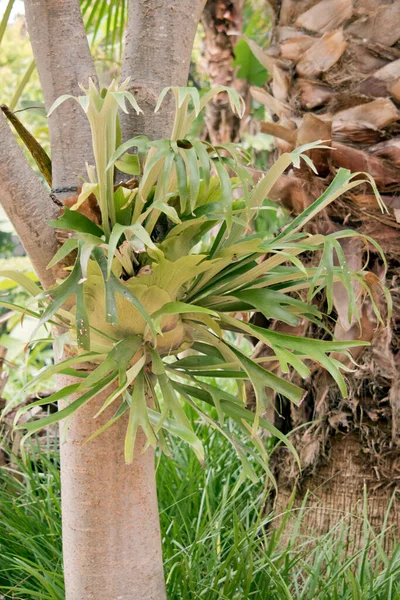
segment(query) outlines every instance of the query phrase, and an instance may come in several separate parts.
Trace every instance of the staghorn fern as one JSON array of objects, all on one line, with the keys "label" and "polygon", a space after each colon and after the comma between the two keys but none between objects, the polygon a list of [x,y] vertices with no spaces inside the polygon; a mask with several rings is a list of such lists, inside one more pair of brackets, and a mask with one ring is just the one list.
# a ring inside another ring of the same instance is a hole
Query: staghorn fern
[{"label": "staghorn fern", "polygon": [[[351,279],[359,280],[364,294],[373,298],[382,284],[368,272],[349,272],[338,240],[357,233],[345,231],[326,236],[301,233],[302,227],[333,200],[361,183],[369,182],[384,209],[371,176],[340,169],[332,183],[321,196],[275,238],[253,233],[252,223],[275,182],[290,165],[298,167],[301,159],[312,166],[306,152],[312,148],[325,148],[322,142],[306,145],[289,154],[283,154],[259,182],[254,184],[245,166],[245,157],[238,147],[229,143],[218,147],[190,138],[189,131],[194,119],[215,94],[227,91],[233,109],[241,116],[244,102],[233,90],[218,87],[201,98],[195,88],[168,88],[162,92],[156,111],[169,91],[176,97],[176,114],[171,139],[152,141],[140,135],[117,148],[118,108],[127,111],[126,100],[139,112],[135,98],[114,82],[100,93],[91,81],[83,96],[76,99],[87,114],[92,130],[96,166],[88,166],[88,178],[75,205],[52,224],[71,232],[48,267],[52,267],[69,256],[77,256],[67,277],[47,292],[20,274],[2,273],[26,288],[38,303],[39,309],[29,313],[38,317],[38,327],[46,323],[57,324],[67,329],[68,358],[42,371],[29,385],[58,373],[72,373],[81,379],[38,404],[72,397],[76,398],[56,413],[22,426],[30,434],[73,413],[114,382],[113,390],[99,413],[113,403],[115,415],[96,435],[129,412],[125,446],[126,461],[132,461],[137,430],[142,428],[150,445],[165,448],[164,433],[182,437],[203,461],[203,448],[183,408],[182,401],[191,406],[202,419],[227,436],[243,462],[243,475],[256,478],[250,460],[258,461],[270,476],[267,457],[257,434],[260,427],[264,428],[295,452],[290,440],[262,417],[272,392],[279,393],[296,404],[303,398],[304,390],[260,365],[270,360],[278,361],[284,374],[292,367],[303,379],[309,375],[308,361],[316,361],[332,375],[343,395],[347,393],[341,364],[329,354],[365,344],[361,341],[323,341],[283,334],[240,320],[236,314],[260,311],[266,316],[295,326],[302,317],[320,324],[321,313],[310,301],[324,287],[331,310],[333,282],[341,281],[349,293],[349,316],[359,318]],[[237,345],[237,332],[256,337],[272,350],[271,358],[251,359]],[[92,194],[96,197],[103,218],[100,226],[76,210]],[[235,379],[237,386],[237,397],[203,380],[208,377]],[[115,168],[136,177],[134,187],[114,186]],[[301,254],[322,251],[320,265],[309,269],[301,262]],[[256,395],[256,411],[247,410],[244,381],[250,380]],[[232,419],[253,444],[244,444],[226,427],[226,418]],[[204,402],[216,407],[217,421],[201,408]],[[89,361],[95,368],[88,374],[78,368]],[[58,98],[52,110],[69,97]],[[298,292],[307,291],[307,303]],[[381,320],[377,305],[373,303],[377,317]],[[157,385],[163,399],[158,402]],[[334,266],[335,253],[340,266]],[[13,307],[23,313],[24,307]]]}]

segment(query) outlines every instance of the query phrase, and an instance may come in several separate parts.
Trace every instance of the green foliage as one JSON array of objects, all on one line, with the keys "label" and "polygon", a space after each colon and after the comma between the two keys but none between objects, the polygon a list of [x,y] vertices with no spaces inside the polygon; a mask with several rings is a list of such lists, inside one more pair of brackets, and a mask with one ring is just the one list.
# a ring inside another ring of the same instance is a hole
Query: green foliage
[{"label": "green foliage", "polygon": [[[169,600],[287,600],[398,600],[400,596],[400,545],[395,543],[390,555],[384,550],[383,541],[386,530],[376,535],[365,516],[363,529],[367,537],[364,549],[358,552],[348,552],[349,522],[345,516],[329,533],[316,538],[298,532],[304,511],[286,511],[281,528],[277,528],[273,515],[265,512],[265,503],[268,493],[262,481],[248,482],[235,492],[242,468],[239,460],[231,451],[229,442],[215,432],[198,427],[197,432],[212,460],[205,470],[183,442],[173,442],[173,458],[161,455],[157,476],[157,482],[163,545],[164,566]],[[16,600],[64,600],[61,546],[60,483],[57,457],[43,451],[35,453],[33,446],[26,464],[18,463],[19,479],[6,469],[0,469],[0,593]],[[287,533],[288,525],[293,525],[292,534]]]},{"label": "green foliage", "polygon": [[86,29],[91,42],[91,46],[102,50],[106,58],[112,60],[116,58],[120,60],[122,56],[123,42],[123,37],[127,13],[127,4],[126,0],[97,0],[94,2],[91,0],[81,0],[81,7]]},{"label": "green foliage", "polygon": [[[44,149],[49,153],[49,138],[41,88],[36,70],[32,68],[33,60],[30,43],[22,17],[18,17],[12,22],[8,23],[2,40],[0,44],[0,68],[2,76],[2,83],[0,91],[0,104],[5,104],[13,111],[23,109],[23,111],[18,113],[19,118],[25,127],[29,130]],[[34,109],[28,107],[40,107]]]},{"label": "green foliage", "polygon": [[45,452],[40,452],[35,459],[24,462],[16,461],[19,474],[2,467],[0,471],[0,502],[2,518],[0,524],[0,590],[12,597],[26,600],[36,598],[43,600],[60,600],[65,598],[62,565],[61,532],[60,479],[57,459],[52,457]]},{"label": "green foliage", "polygon": [[[202,462],[205,453],[181,404],[181,399],[196,411],[199,418],[227,436],[243,463],[243,475],[255,481],[254,460],[270,475],[266,452],[258,437],[258,426],[268,429],[294,452],[291,442],[260,417],[276,393],[298,404],[305,391],[265,368],[266,361],[252,360],[238,346],[236,332],[254,336],[268,346],[286,374],[291,366],[304,378],[308,373],[307,361],[314,360],[329,371],[344,396],[347,392],[340,363],[329,355],[334,351],[345,352],[363,342],[326,342],[280,334],[239,319],[236,313],[263,312],[266,317],[296,325],[302,317],[320,324],[321,314],[309,301],[324,288],[331,308],[334,281],[341,281],[349,293],[349,315],[358,318],[357,303],[352,292],[351,279],[360,280],[364,293],[372,298],[382,283],[363,271],[351,273],[342,258],[338,239],[354,234],[347,231],[328,236],[301,234],[302,227],[333,200],[361,183],[370,183],[380,201],[374,182],[368,175],[341,169],[325,193],[275,237],[261,232],[253,234],[253,223],[276,181],[289,166],[299,167],[301,159],[313,166],[306,152],[313,148],[325,148],[319,141],[283,155],[255,185],[246,167],[246,156],[234,143],[216,147],[188,136],[192,123],[207,103],[219,92],[227,93],[233,110],[241,116],[244,109],[243,100],[235,91],[218,86],[200,98],[196,88],[167,88],[161,93],[156,110],[169,92],[175,97],[176,112],[171,139],[151,141],[141,135],[116,148],[118,108],[127,111],[126,100],[139,113],[135,98],[126,91],[127,81],[119,87],[115,82],[99,93],[92,82],[77,101],[88,116],[92,131],[95,166],[88,165],[88,178],[75,205],[52,225],[70,231],[70,237],[51,263],[55,264],[74,250],[73,265],[63,282],[44,292],[17,274],[3,273],[26,288],[38,302],[38,327],[54,322],[67,329],[67,342],[71,357],[44,371],[31,385],[72,367],[78,368],[85,358],[99,366],[74,390],[78,396],[65,410],[23,426],[28,435],[76,410],[96,394],[115,383],[102,409],[114,403],[115,413],[108,426],[128,410],[130,418],[125,445],[127,462],[131,460],[134,439],[139,425],[144,431],[150,445],[164,444],[164,436],[177,436],[187,441]],[[135,147],[137,177],[131,187],[113,187],[115,166]],[[91,193],[96,199],[102,215],[99,225],[77,211]],[[233,377],[237,390],[230,394],[202,381],[204,374],[216,378]],[[242,434],[251,434],[252,446],[245,446],[230,431],[224,417],[234,420]],[[320,267],[306,268],[301,261],[301,254],[322,251]],[[246,408],[245,380],[251,383],[256,397],[255,413]],[[204,412],[204,402],[217,408],[218,421],[208,418]],[[144,397],[153,399],[154,410],[146,413]],[[64,95],[55,102],[53,109],[72,98]],[[157,387],[162,390],[162,401],[154,393]],[[336,254],[340,266],[333,265]]]},{"label": "green foliage", "polygon": [[20,120],[12,111],[12,110],[5,105],[4,104],[1,108],[5,117],[9,120],[15,130],[18,134],[21,140],[31,155],[34,161],[47,184],[51,187],[51,160],[40,144],[36,139],[26,128]]},{"label": "green foliage", "polygon": [[9,258],[12,257],[16,242],[15,243],[16,238],[14,229],[2,207],[0,205],[0,261],[5,258]]},{"label": "green foliage", "polygon": [[244,0],[243,5],[243,34],[247,37],[256,41],[263,46],[268,44],[271,33],[271,12],[263,0]]},{"label": "green foliage", "polygon": [[237,74],[236,76],[240,79],[246,79],[250,85],[262,86],[268,81],[269,75],[266,69],[261,64],[250,49],[248,43],[242,38],[236,45],[234,50],[235,58],[233,65],[238,68]]}]

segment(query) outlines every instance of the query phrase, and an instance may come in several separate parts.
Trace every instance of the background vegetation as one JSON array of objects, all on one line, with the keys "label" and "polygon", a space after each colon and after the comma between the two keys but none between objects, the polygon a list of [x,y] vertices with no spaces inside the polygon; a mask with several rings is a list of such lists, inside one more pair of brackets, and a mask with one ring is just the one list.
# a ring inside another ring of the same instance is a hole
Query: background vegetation
[{"label": "background vegetation", "polygon": [[[283,515],[273,515],[263,509],[270,490],[260,481],[256,483],[246,482],[237,490],[236,485],[242,466],[222,437],[198,427],[197,431],[213,461],[204,470],[186,445],[178,443],[173,449],[173,458],[162,456],[157,473],[166,578],[169,600],[248,600],[343,600],[395,600],[400,597],[400,547],[388,556],[383,547],[383,534],[375,536],[365,516],[363,524],[368,541],[364,549],[354,553],[346,553],[348,522],[344,517],[333,531],[317,538],[300,534],[299,529],[304,510],[289,510]],[[0,505],[2,513],[0,524],[0,588],[5,598],[20,600],[64,600],[61,556],[60,487],[57,453],[54,449],[54,440],[47,438],[47,451],[33,449],[27,464],[17,461],[16,472],[5,469],[0,470]]]}]

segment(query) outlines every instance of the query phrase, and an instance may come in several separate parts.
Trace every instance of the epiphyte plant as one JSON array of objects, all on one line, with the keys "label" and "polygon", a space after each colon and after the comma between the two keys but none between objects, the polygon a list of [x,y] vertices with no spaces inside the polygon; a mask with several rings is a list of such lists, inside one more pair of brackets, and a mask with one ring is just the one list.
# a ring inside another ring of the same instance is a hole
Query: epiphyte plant
[{"label": "epiphyte plant", "polygon": [[[292,368],[304,379],[310,374],[309,361],[316,361],[329,372],[345,396],[344,367],[330,352],[344,352],[365,342],[311,339],[282,333],[241,318],[258,310],[267,318],[293,325],[306,318],[322,326],[321,313],[311,300],[324,288],[331,311],[334,282],[341,281],[349,296],[349,318],[359,317],[352,281],[358,280],[363,294],[373,299],[381,282],[365,271],[349,271],[339,241],[356,233],[346,230],[325,236],[301,231],[308,221],[331,202],[361,183],[370,183],[380,204],[380,196],[370,175],[341,169],[323,194],[276,236],[255,232],[252,224],[277,180],[291,164],[298,168],[302,159],[313,169],[307,150],[324,147],[323,142],[310,143],[284,155],[255,184],[246,165],[246,154],[234,143],[215,146],[190,136],[191,125],[204,107],[217,93],[227,93],[233,110],[241,117],[244,107],[242,98],[232,89],[217,87],[201,97],[195,88],[166,88],[159,97],[157,111],[167,94],[174,94],[176,110],[171,138],[152,141],[140,135],[120,145],[118,111],[128,111],[127,102],[137,112],[141,111],[133,95],[126,91],[127,82],[99,91],[91,80],[81,97],[62,96],[53,104],[52,111],[65,101],[78,101],[91,125],[95,165],[87,165],[87,177],[73,206],[63,208],[60,218],[51,224],[67,237],[48,267],[59,271],[60,281],[46,291],[20,274],[3,274],[16,280],[33,296],[37,309],[28,311],[38,319],[38,328],[47,323],[61,331],[63,359],[39,373],[29,386],[55,374],[75,375],[75,382],[57,391],[53,396],[35,404],[73,398],[64,407],[42,419],[21,425],[29,436],[51,423],[68,417],[102,391],[110,391],[98,415],[113,404],[115,415],[94,433],[98,436],[127,412],[129,416],[125,441],[125,461],[132,462],[138,428],[142,429],[149,445],[168,451],[168,436],[179,436],[191,446],[201,462],[205,459],[203,448],[183,404],[229,439],[243,464],[243,476],[256,477],[252,464],[257,461],[271,477],[264,447],[257,434],[263,427],[295,453],[292,442],[263,417],[274,392],[298,404],[305,391],[284,377]],[[251,358],[239,344],[240,334],[252,336],[270,347],[270,357]],[[246,408],[246,380],[255,388],[256,410]],[[225,392],[214,380],[227,377],[235,381],[237,393]],[[311,267],[300,258],[305,253],[320,253],[319,265]],[[237,431],[251,438],[249,445],[225,423],[234,419]],[[130,178],[129,183],[114,184],[117,170]],[[283,377],[266,368],[271,361],[278,361]],[[215,407],[215,419],[204,407],[205,403]],[[371,302],[378,318],[382,319],[375,301]],[[30,407],[20,407],[17,418]],[[26,308],[12,307],[24,314]]]}]

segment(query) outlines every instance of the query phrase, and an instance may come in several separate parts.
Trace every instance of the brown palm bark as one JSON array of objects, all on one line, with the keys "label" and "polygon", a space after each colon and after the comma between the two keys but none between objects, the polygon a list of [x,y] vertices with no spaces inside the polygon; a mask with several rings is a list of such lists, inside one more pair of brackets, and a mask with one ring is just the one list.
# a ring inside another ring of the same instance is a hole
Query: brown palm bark
[{"label": "brown palm bark", "polygon": [[[242,30],[242,18],[243,0],[208,0],[202,14],[201,21],[204,31],[204,50],[203,67],[210,80],[211,88],[220,85],[233,87],[240,93],[244,94],[247,86],[245,80],[238,80],[235,76],[235,69],[233,65],[234,55],[234,49]],[[232,111],[226,94],[220,94],[206,106],[206,124],[210,140],[213,145],[229,142],[235,142],[239,140],[240,134],[240,119]]]},{"label": "brown palm bark", "polygon": [[[270,0],[275,21],[272,45],[262,58],[272,76],[267,90],[252,89],[254,97],[266,105],[272,119],[262,125],[262,130],[275,136],[277,152],[290,150],[299,145],[317,140],[327,140],[333,150],[310,152],[319,172],[317,180],[305,166],[287,172],[273,191],[274,198],[281,201],[294,213],[300,212],[322,193],[339,167],[368,172],[373,176],[388,208],[388,214],[381,213],[370,188],[362,187],[333,204],[314,226],[323,233],[350,228],[374,237],[382,247],[388,259],[388,268],[382,265],[373,247],[358,241],[343,245],[343,249],[352,268],[361,268],[366,260],[374,273],[393,290],[394,315],[388,327],[379,327],[368,302],[359,302],[363,327],[361,334],[357,322],[348,322],[346,297],[339,284],[335,291],[336,337],[344,340],[362,338],[371,342],[371,347],[355,355],[358,365],[348,377],[349,398],[342,398],[327,376],[316,369],[307,385],[307,395],[299,408],[277,404],[276,422],[287,432],[301,426],[292,436],[302,461],[302,474],[298,471],[291,458],[283,451],[275,457],[281,492],[277,499],[279,511],[288,501],[294,483],[298,488],[296,504],[300,504],[307,488],[311,491],[308,504],[316,510],[306,511],[303,522],[304,529],[325,532],[346,513],[361,514],[364,484],[368,495],[368,514],[379,533],[391,496],[400,486],[400,402],[398,378],[399,360],[399,305],[398,284],[400,253],[399,219],[400,201],[400,94],[400,29],[393,25],[400,20],[400,2],[375,0]],[[399,533],[400,513],[399,502],[395,499],[387,522]],[[350,536],[356,546],[362,542],[361,519],[352,518]],[[304,323],[304,330],[314,326]]]}]

